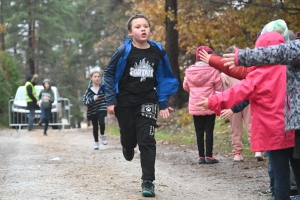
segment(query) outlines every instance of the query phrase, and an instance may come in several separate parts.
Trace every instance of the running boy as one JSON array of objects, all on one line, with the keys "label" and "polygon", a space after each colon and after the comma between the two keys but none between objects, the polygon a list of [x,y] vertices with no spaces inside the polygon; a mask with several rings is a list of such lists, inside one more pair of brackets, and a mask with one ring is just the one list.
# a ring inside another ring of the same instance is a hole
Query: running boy
[{"label": "running boy", "polygon": [[95,143],[94,144],[94,149],[97,150],[99,149],[99,141],[98,143],[99,136],[98,138],[99,127],[100,125],[100,131],[102,142],[105,146],[107,144],[107,140],[105,134],[104,136],[105,128],[105,118],[107,114],[105,97],[103,92],[102,92],[100,83],[101,81],[101,73],[98,71],[93,71],[90,75],[90,79],[92,83],[93,84],[89,85],[84,95],[83,100],[84,105],[87,106],[87,120],[91,120],[92,121],[93,129],[93,134]]},{"label": "running boy", "polygon": [[160,43],[149,40],[150,34],[150,23],[147,17],[141,14],[135,14],[127,22],[128,33],[132,38],[131,40],[127,39],[124,42],[117,50],[112,57],[104,73],[105,94],[107,103],[107,107],[109,114],[115,114],[119,124],[122,149],[124,157],[127,161],[131,161],[134,156],[134,149],[138,143],[139,147],[142,171],[142,195],[146,197],[155,197],[154,191],[155,169],[156,145],[155,132],[157,117],[157,105],[159,108],[160,115],[164,118],[169,117],[169,110],[173,110],[169,105],[167,101],[170,96],[177,92],[178,86],[178,81],[172,73],[167,54],[163,49]]}]

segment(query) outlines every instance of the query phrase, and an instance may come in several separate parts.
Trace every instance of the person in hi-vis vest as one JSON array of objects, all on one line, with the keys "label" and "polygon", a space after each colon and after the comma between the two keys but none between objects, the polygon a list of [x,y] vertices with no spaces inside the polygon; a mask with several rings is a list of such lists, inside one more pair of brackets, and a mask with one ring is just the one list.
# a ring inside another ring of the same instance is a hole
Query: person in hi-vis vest
[{"label": "person in hi-vis vest", "polygon": [[33,122],[35,115],[35,109],[37,108],[37,104],[38,96],[35,89],[34,85],[36,85],[36,81],[38,77],[37,73],[33,75],[29,75],[27,78],[25,85],[25,97],[27,104],[27,109],[29,110],[28,121],[28,131],[31,131],[33,126]]}]

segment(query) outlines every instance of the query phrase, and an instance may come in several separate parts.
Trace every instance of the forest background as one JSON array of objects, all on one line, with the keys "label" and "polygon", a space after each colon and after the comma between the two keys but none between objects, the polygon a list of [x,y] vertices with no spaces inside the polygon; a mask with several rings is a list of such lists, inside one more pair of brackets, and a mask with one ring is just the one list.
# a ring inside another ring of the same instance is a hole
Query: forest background
[{"label": "forest background", "polygon": [[[200,45],[208,45],[220,56],[228,46],[235,45],[241,48],[253,47],[258,33],[266,23],[278,19],[285,20],[290,30],[300,32],[299,24],[300,20],[300,0],[240,0],[236,1],[216,0],[0,0],[0,80],[1,84],[0,91],[0,125],[8,126],[8,101],[15,93],[18,86],[25,84],[25,79],[28,74],[38,73],[39,77],[38,84],[41,84],[44,78],[49,78],[53,84],[59,88],[63,97],[70,99],[72,105],[72,126],[83,120],[83,110],[82,97],[89,81],[88,73],[92,70],[97,69],[104,70],[108,62],[118,46],[122,44],[124,39],[128,37],[126,23],[131,14],[142,13],[149,17],[151,24],[151,40],[161,42],[168,53],[172,68],[180,83],[179,91],[170,100],[171,105],[178,109],[187,107],[188,95],[181,87],[185,69],[191,64],[195,62],[195,49]],[[178,121],[181,125],[192,123],[187,112],[182,112]]]}]

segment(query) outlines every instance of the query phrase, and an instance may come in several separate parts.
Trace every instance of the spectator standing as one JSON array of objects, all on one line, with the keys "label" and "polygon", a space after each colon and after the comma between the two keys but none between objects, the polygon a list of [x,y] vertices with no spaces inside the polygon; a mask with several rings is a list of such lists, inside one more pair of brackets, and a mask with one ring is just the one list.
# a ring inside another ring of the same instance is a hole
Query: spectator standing
[{"label": "spectator standing", "polygon": [[35,74],[33,75],[29,75],[25,84],[25,98],[27,105],[27,110],[29,110],[28,119],[28,131],[32,131],[33,129],[33,123],[35,116],[35,110],[38,109],[37,103],[38,99],[38,96],[35,87],[38,76],[39,75]]},{"label": "spectator standing", "polygon": [[[213,134],[215,122],[216,115],[214,111],[208,110],[202,111],[194,104],[200,101],[202,97],[210,97],[218,92],[222,91],[222,84],[219,72],[205,63],[206,62],[201,61],[199,55],[198,56],[199,51],[204,50],[211,55],[212,49],[206,46],[199,46],[196,51],[196,63],[190,66],[186,70],[186,74],[184,78],[183,87],[189,94],[189,112],[193,117],[194,124],[196,133],[198,152],[198,163],[201,164],[207,163],[208,164],[218,163],[218,160],[214,158],[213,153],[213,142],[214,134]],[[205,146],[204,143],[204,131],[205,133]]]}]

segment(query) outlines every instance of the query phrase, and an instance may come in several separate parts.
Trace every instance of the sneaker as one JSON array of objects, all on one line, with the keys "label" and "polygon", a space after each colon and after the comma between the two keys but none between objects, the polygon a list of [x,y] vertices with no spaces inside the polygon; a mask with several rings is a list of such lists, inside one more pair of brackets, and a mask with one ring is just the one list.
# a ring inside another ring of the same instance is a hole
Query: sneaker
[{"label": "sneaker", "polygon": [[99,148],[99,142],[95,142],[94,145],[94,150],[98,150]]},{"label": "sneaker", "polygon": [[133,159],[134,155],[134,149],[128,150],[127,150],[124,148],[122,149],[124,158],[128,161],[131,161]]},{"label": "sneaker", "polygon": [[263,161],[264,159],[264,158],[261,152],[256,152],[255,155],[255,159],[256,157],[257,161]]},{"label": "sneaker", "polygon": [[294,196],[290,196],[290,200],[300,200],[300,195],[296,195]]},{"label": "sneaker", "polygon": [[236,154],[235,153],[234,158],[233,160],[238,162],[243,161],[243,158],[241,154]]},{"label": "sneaker", "polygon": [[205,157],[198,157],[198,163],[201,164],[205,164],[206,162]]},{"label": "sneaker", "polygon": [[45,132],[42,134],[45,136],[47,136],[47,133]]},{"label": "sneaker", "polygon": [[268,188],[268,189],[260,191],[260,195],[267,196],[271,195],[272,193],[271,188]]},{"label": "sneaker", "polygon": [[213,157],[206,157],[205,160],[207,164],[212,164],[220,162],[212,156]]},{"label": "sneaker", "polygon": [[100,136],[102,140],[102,144],[105,145],[107,144],[107,141],[106,136],[102,135],[103,136]]},{"label": "sneaker", "polygon": [[142,195],[145,197],[155,197],[154,189],[155,187],[152,181],[148,180],[144,180],[142,183],[141,188],[142,186]]}]

